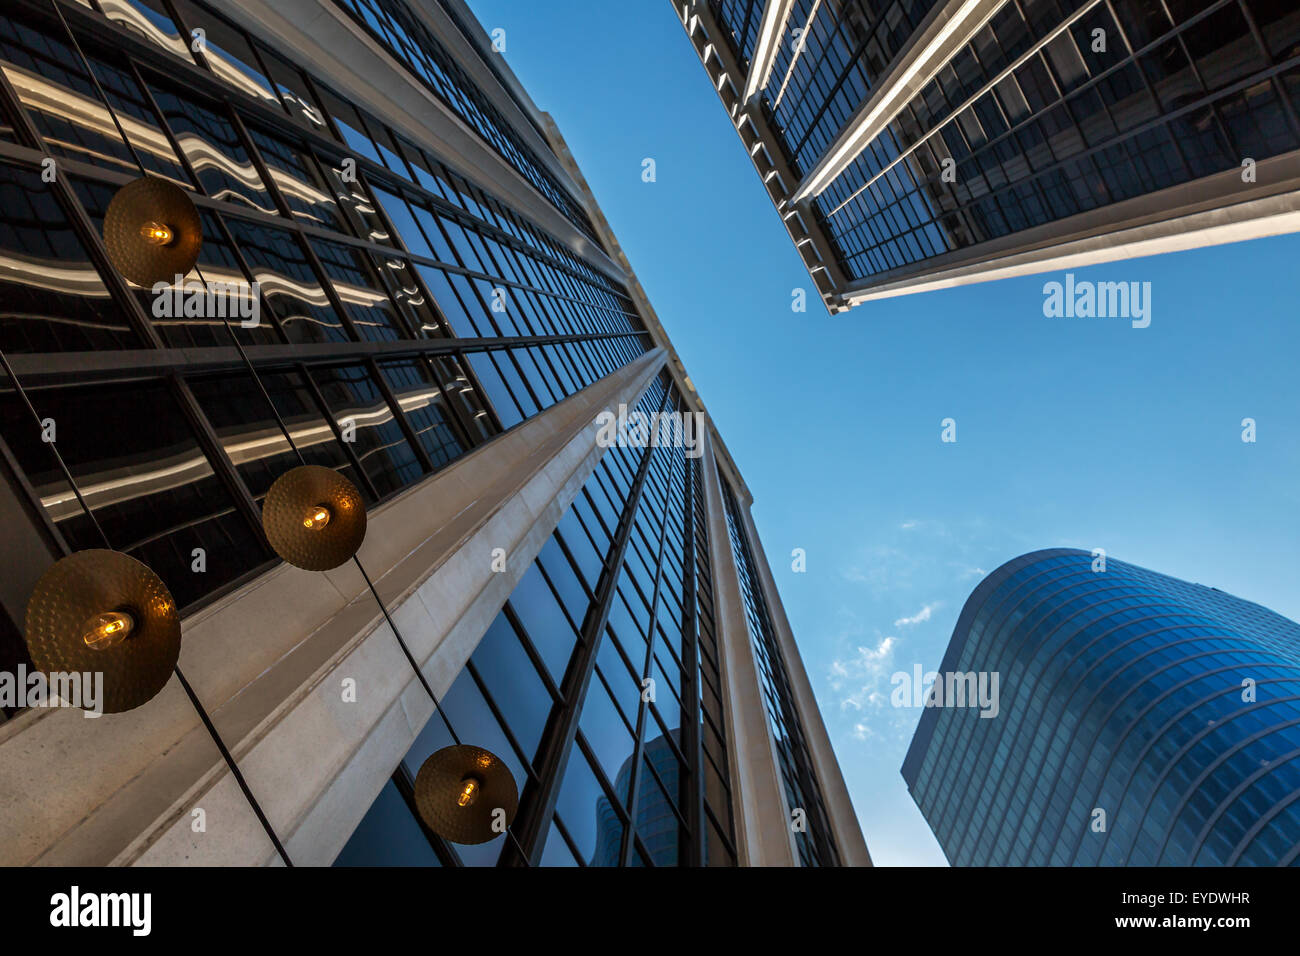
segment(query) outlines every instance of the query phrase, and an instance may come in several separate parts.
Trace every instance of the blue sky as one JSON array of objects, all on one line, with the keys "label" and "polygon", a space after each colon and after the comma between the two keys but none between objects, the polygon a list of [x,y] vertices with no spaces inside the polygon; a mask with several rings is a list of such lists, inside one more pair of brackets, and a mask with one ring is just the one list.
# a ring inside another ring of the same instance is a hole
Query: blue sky
[{"label": "blue sky", "polygon": [[[944,864],[941,852],[907,793],[898,769],[921,711],[890,707],[891,673],[937,667],[965,599],[982,576],[1018,554],[1050,546],[1103,547],[1114,557],[1225,590],[1300,620],[1300,395],[1294,366],[1300,342],[1300,236],[1281,237],[1075,270],[1077,279],[1151,282],[1152,325],[1138,330],[1122,319],[1044,318],[1042,285],[1062,274],[1027,277],[869,303],[834,318],[825,312],[668,0],[610,3],[597,0],[470,0],[484,27],[506,29],[506,58],[539,107],[553,114],[755,496],[753,512],[876,864]],[[790,311],[795,287],[810,289],[807,313]],[[957,442],[939,441],[944,418],[956,419]],[[791,571],[793,548],[807,550],[807,573]],[[1241,420],[1257,420],[1257,442],[1243,443]],[[656,160],[657,182],[641,181],[644,158]]]}]

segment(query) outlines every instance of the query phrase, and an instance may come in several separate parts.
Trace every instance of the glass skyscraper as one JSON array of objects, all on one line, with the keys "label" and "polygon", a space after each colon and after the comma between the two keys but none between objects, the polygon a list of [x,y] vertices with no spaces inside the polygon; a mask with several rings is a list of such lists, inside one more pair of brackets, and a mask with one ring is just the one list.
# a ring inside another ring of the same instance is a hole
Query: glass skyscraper
[{"label": "glass skyscraper", "polygon": [[984,717],[973,707],[932,706],[925,709],[901,770],[910,791],[952,865],[1300,865],[1300,625],[1252,602],[1107,557],[1069,549],[1051,549],[1018,557],[987,576],[966,601],[938,674],[998,673],[1000,696],[995,716]]},{"label": "glass skyscraper", "polygon": [[1300,230],[1300,8],[1290,0],[671,0],[828,308],[835,312],[870,299]]},{"label": "glass skyscraper", "polygon": [[[462,0],[11,0],[0,12],[0,472],[0,672],[29,667],[23,617],[34,584],[56,559],[85,549],[117,549],[148,565],[168,587],[183,619],[179,674],[142,707],[90,721],[71,709],[8,708],[0,720],[0,862],[100,864],[754,865],[869,864],[867,852],[749,512],[750,494],[549,115],[535,107]],[[172,294],[136,286],[113,268],[101,232],[116,190],[142,174],[175,183],[196,205],[204,236],[195,278],[237,289],[260,313],[248,323],[203,309],[160,310]],[[261,529],[267,490],[298,458],[348,477],[364,499],[369,527],[356,563],[314,573],[278,561]],[[429,754],[457,740],[489,748],[511,770],[521,799],[510,831],[484,844],[454,845],[430,831],[415,811],[414,777]],[[592,425],[602,416],[638,412],[703,425],[698,431],[627,429],[612,447]]]}]

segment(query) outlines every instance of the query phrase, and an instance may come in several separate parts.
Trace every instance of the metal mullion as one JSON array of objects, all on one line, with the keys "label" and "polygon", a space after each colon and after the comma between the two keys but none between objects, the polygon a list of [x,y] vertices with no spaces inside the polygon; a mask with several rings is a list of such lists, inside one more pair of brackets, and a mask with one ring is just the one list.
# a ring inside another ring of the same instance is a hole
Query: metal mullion
[{"label": "metal mullion", "polygon": [[576,843],[570,836],[567,828],[558,816],[554,818],[553,824],[559,832],[562,838],[565,842],[571,854],[576,862],[577,866],[584,868],[589,865],[581,858],[580,851]]},{"label": "metal mullion", "polygon": [[[1230,85],[1212,93],[1206,93],[1199,101],[1181,106],[1175,111],[1160,115],[1140,125],[1120,133],[1093,147],[1087,147],[1082,151],[1064,159],[1053,158],[1052,164],[1037,172],[1036,178],[1052,171],[1060,169],[1070,162],[1085,161],[1100,174],[1096,158],[1101,151],[1123,145],[1131,140],[1138,134],[1164,125],[1176,118],[1188,114],[1197,109],[1209,109],[1215,124],[1214,129],[1222,136],[1225,143],[1232,144],[1232,138],[1227,132],[1220,119],[1218,103],[1232,93],[1280,75],[1284,67],[1275,66],[1239,80]],[[960,209],[968,209],[976,203],[991,198],[995,203],[1018,184],[1009,183],[987,193],[979,199],[962,205]],[[892,266],[886,271],[893,272],[905,267],[906,263],[902,266]],[[1001,135],[998,140],[1011,135],[1009,131]],[[1061,105],[1059,99],[1052,108]],[[933,176],[926,182],[935,182]],[[1226,170],[1208,175],[1218,175]],[[1084,88],[1080,86],[1075,92]]]},{"label": "metal mullion", "polygon": [[[586,761],[597,783],[615,811],[624,829],[625,833],[632,829],[632,821],[627,809],[619,798],[615,784],[607,775],[594,750],[580,729],[576,729],[571,749],[576,747]],[[544,845],[540,845],[540,834],[539,836],[539,846],[530,853],[530,858],[544,850]],[[553,818],[554,810],[547,816]]]},{"label": "metal mullion", "polygon": [[[486,413],[497,434],[503,433],[505,429],[503,421],[492,400],[482,385],[476,372],[469,360],[468,355],[480,352],[486,353],[494,350],[488,346],[480,349],[462,349],[452,353],[459,363],[468,386],[475,390],[482,400],[483,409]],[[508,385],[503,379],[502,384],[513,397]],[[457,338],[451,338],[450,342],[458,342]]]},{"label": "metal mullion", "polygon": [[[128,57],[127,66],[128,73],[136,83],[146,102],[155,115],[159,129],[163,134],[182,168],[190,180],[192,193],[203,195],[201,181],[166,119],[166,115],[157,102],[152,90],[146,81],[135,60]],[[111,104],[106,104],[107,108],[112,109]]]},{"label": "metal mullion", "polygon": [[[545,352],[541,352],[541,356],[546,368],[550,373],[557,385],[562,385],[562,381],[555,369],[549,357]],[[491,260],[493,267],[499,270],[503,268],[498,260],[491,246],[485,245],[485,250]],[[519,304],[519,315],[524,318],[523,305],[525,300],[521,297],[516,297],[516,300]],[[507,246],[502,246],[502,254],[514,252]],[[513,267],[515,272],[519,273],[517,262]],[[521,376],[527,384],[527,376],[521,373]],[[529,331],[538,331],[529,328]]]},{"label": "metal mullion", "polygon": [[[429,263],[420,261],[426,257],[418,256],[409,249],[409,243],[401,238],[401,234],[393,225],[391,219],[383,208],[382,204],[376,201],[374,205],[377,215],[382,215],[384,224],[389,228],[390,234],[400,241],[409,265],[412,280],[440,322],[440,328],[443,334],[438,337],[455,337],[444,311],[430,291],[428,286],[415,265],[429,265]],[[432,251],[435,247],[429,239],[428,231],[418,216],[412,215],[411,219],[426,244]],[[400,201],[409,205],[409,200],[398,190],[397,197]],[[420,335],[421,329],[412,327],[412,334],[416,337],[431,337]],[[314,154],[309,151],[308,156],[311,162],[319,164]],[[410,161],[403,154],[402,159],[410,166]],[[370,191],[374,193],[374,186]],[[394,295],[394,302],[398,301]]]},{"label": "metal mullion", "polygon": [[[419,201],[428,206],[437,219],[446,218],[454,221],[462,228],[469,228],[481,235],[491,236],[493,240],[517,252],[526,253],[560,272],[576,275],[570,266],[566,265],[545,249],[522,241],[504,229],[454,204],[423,186],[416,180],[401,179],[395,184],[389,178],[398,176],[392,170],[364,156],[355,157],[359,171],[368,177],[375,176],[384,187],[390,191],[415,193]],[[455,255],[459,258],[460,252],[445,234],[439,221],[440,230]],[[605,276],[612,283],[616,282],[611,277]]]},{"label": "metal mullion", "polygon": [[359,332],[333,284],[333,279],[325,269],[322,262],[305,233],[299,230],[296,240],[305,251],[308,265],[316,272],[321,281],[321,287],[332,307],[338,314],[342,326],[352,336],[354,341],[361,342],[367,341]]},{"label": "metal mullion", "polygon": [[776,642],[775,631],[768,608],[758,569],[735,495],[730,497],[735,540],[739,545],[750,577],[749,586],[754,590],[749,603],[757,618],[758,638],[763,644],[777,697],[777,707],[781,721],[786,730],[786,741],[793,758],[796,781],[807,802],[812,800],[813,806],[803,808],[814,820],[815,832],[809,833],[823,863],[838,863],[838,856],[830,836],[829,824],[824,812],[822,792],[808,757],[808,751],[801,718],[788,684],[788,673],[784,655]]},{"label": "metal mullion", "polygon": [[[521,617],[507,604],[502,607],[502,611],[520,639],[526,655],[537,671],[545,689],[552,699],[553,703],[562,701],[560,689],[554,682]],[[565,607],[556,595],[556,599],[561,608]]]},{"label": "metal mullion", "polygon": [[[648,446],[641,459],[635,483],[624,507],[616,535],[612,541],[595,600],[589,609],[579,644],[571,660],[562,685],[563,702],[548,724],[537,765],[542,783],[529,804],[525,820],[517,819],[515,825],[526,860],[519,858],[519,849],[513,852],[512,865],[533,865],[540,860],[545,825],[554,813],[561,779],[578,734],[578,718],[596,663],[596,652],[603,636],[616,590],[623,555],[627,547],[653,449]],[[625,812],[615,799],[619,814]]]},{"label": "metal mullion", "polygon": [[[507,353],[507,358],[514,367],[517,374],[524,387],[525,391],[539,411],[545,407],[536,394],[532,385],[512,354]],[[501,329],[493,315],[491,308],[484,304],[480,293],[477,287],[473,282],[468,282],[470,291],[486,315],[492,327],[498,334],[497,338],[518,338],[500,335]],[[514,391],[508,381],[502,375],[502,383],[509,392],[514,396]],[[459,257],[461,253],[451,244],[454,253]],[[488,281],[496,281],[495,277],[487,276]],[[497,425],[502,426],[498,417]],[[456,291],[453,285],[453,292]]]},{"label": "metal mullion", "polygon": [[[159,127],[167,138],[182,167],[190,178],[194,187],[193,194],[208,199],[202,190],[201,180],[166,119],[165,115],[135,62],[131,60],[132,73],[158,120]],[[265,166],[247,133],[237,111],[227,103],[227,113],[232,117],[236,132],[253,161],[273,201],[282,211],[287,208],[274,185]],[[255,281],[255,275],[219,210],[212,208],[211,213],[223,238],[228,245],[247,280],[251,283]],[[273,318],[275,330],[283,342],[290,342],[270,301],[263,301]],[[232,338],[237,339],[237,333],[227,325]],[[274,220],[278,217],[267,216],[268,220]]]},{"label": "metal mullion", "polygon": [[[167,139],[178,161],[189,177],[193,186],[192,193],[196,196],[203,196],[201,181],[167,121],[164,113],[134,59],[129,59],[131,74],[157,119],[159,128]],[[254,275],[239,246],[218,211],[212,209],[212,219],[217,222],[219,231],[231,250],[245,277],[251,284],[254,280]],[[282,341],[288,342],[274,309],[270,308],[270,302],[262,302],[261,305],[267,306],[274,320],[274,327]],[[245,136],[245,145],[251,156],[256,154]],[[227,325],[231,339],[238,339],[235,331]],[[278,195],[271,190],[272,201],[279,203]],[[264,169],[259,165],[259,175],[267,178]],[[242,124],[237,124],[237,135],[242,134]],[[268,191],[272,188],[268,182]]]},{"label": "metal mullion", "polygon": [[[557,538],[553,537],[569,565],[570,570],[586,597],[589,606],[595,599],[595,595],[588,585],[570,548],[565,539],[565,532],[557,527],[561,535]],[[566,604],[561,600],[560,605],[566,619],[572,623],[572,617]],[[581,636],[583,622],[579,621],[573,630]],[[587,530],[579,524],[583,534],[588,534]]]},{"label": "metal mullion", "polygon": [[[408,337],[421,338],[419,327],[412,325],[412,318],[402,306],[402,301],[395,291],[395,281],[387,274],[388,270],[383,264],[374,262],[378,257],[371,251],[371,264],[380,284],[393,304],[395,321]],[[400,232],[396,229],[380,202],[374,199],[373,195],[368,195],[375,215],[396,243],[402,243]],[[400,259],[405,259],[411,265],[410,254],[403,243],[389,248],[385,256]],[[435,301],[424,287],[416,286],[423,291],[428,302]],[[382,244],[374,243],[371,247],[383,248]],[[411,272],[413,276],[417,273],[412,264]],[[439,315],[445,324],[445,316]],[[368,194],[374,191],[367,189]]]},{"label": "metal mullion", "polygon": [[[832,84],[828,86],[819,106],[811,116],[799,140],[788,147],[791,159],[797,156],[828,110],[832,99],[842,87],[849,74],[870,41],[881,21],[877,20],[872,25],[870,29],[863,32],[863,38],[846,58],[845,64]],[[810,75],[810,79],[815,82],[821,73],[817,68]],[[824,55],[817,65],[825,63]]]},{"label": "metal mullion", "polygon": [[420,442],[413,427],[408,420],[404,411],[374,358],[366,358],[361,363],[375,382],[382,397],[390,407],[395,420],[426,474],[432,474],[436,469],[431,458]]},{"label": "metal mullion", "polygon": [[4,71],[0,69],[0,100],[13,116],[15,121],[14,128],[21,141],[27,141],[21,144],[36,150],[42,158],[49,156],[44,139],[36,128],[20,98],[17,94]]},{"label": "metal mullion", "polygon": [[[215,211],[212,211],[212,216],[223,239],[228,246],[237,264],[251,285],[255,280],[255,273],[229,228],[224,217]],[[260,294],[260,284],[258,295],[261,307],[272,317],[271,329],[281,342],[289,346],[293,345],[284,329],[276,309],[267,298]],[[231,336],[237,339],[237,335],[232,327]],[[258,346],[244,346],[248,348]]]},{"label": "metal mullion", "polygon": [[[24,470],[2,434],[0,434],[0,468],[7,469],[11,477],[20,502],[37,524],[37,531],[56,551],[65,556],[72,552],[71,546],[42,503],[41,497],[29,480]],[[15,396],[22,400],[15,381],[8,379],[8,383]]]},{"label": "metal mullion", "polygon": [[[135,60],[129,60],[129,70],[158,119],[160,129],[168,139],[179,162],[195,187],[195,195],[219,212],[226,211],[285,227],[290,226],[306,234],[318,234],[336,240],[363,247],[374,253],[393,254],[394,249],[365,239],[298,222],[284,202],[258,151],[247,134],[247,128],[235,103],[223,98],[219,101],[226,107],[239,136],[265,183],[268,194],[281,212],[279,216],[206,196],[198,189],[199,179],[187,156],[179,146],[150,89],[143,79]],[[118,182],[129,180],[129,175],[105,170],[100,167],[71,160],[55,160],[77,164],[73,168],[78,174],[93,178],[97,175]],[[473,228],[480,231],[478,222],[492,231],[500,231],[489,223],[485,223],[462,210],[460,215],[469,217],[475,224]],[[415,260],[425,264],[441,264],[438,260],[407,253]],[[43,141],[33,127],[28,134],[43,147]],[[495,282],[498,278],[485,273],[481,276]],[[518,242],[503,232],[509,242]],[[375,203],[376,212],[381,214],[381,207]],[[541,256],[546,254],[534,250],[534,254]],[[391,223],[384,219],[385,224],[391,228]],[[403,180],[403,188],[410,185]],[[554,268],[565,268],[557,263]],[[27,117],[19,110],[25,122]]]},{"label": "metal mullion", "polygon": [[[730,823],[720,820],[711,807],[704,805],[703,812],[705,818],[704,822],[711,822],[715,831],[734,860],[737,856],[736,845],[730,833],[731,827]],[[725,791],[728,802],[728,811],[730,815],[730,803],[732,799],[731,787],[727,781],[723,781]],[[701,853],[701,861],[698,866],[708,866]],[[707,841],[701,839],[700,847],[706,846]]]}]

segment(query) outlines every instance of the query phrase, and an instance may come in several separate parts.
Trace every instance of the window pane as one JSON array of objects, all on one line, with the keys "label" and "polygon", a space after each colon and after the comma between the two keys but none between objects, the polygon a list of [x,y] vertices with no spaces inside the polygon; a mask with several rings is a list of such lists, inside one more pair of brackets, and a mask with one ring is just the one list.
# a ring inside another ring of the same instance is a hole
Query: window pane
[{"label": "window pane", "polygon": [[274,312],[285,335],[291,343],[347,342],[350,338],[321,284],[320,279],[295,235],[287,230],[228,216],[225,221],[239,249],[260,285],[263,297]]},{"label": "window pane", "polygon": [[324,369],[313,369],[312,374],[346,441],[352,428],[356,437],[350,443],[365,472],[382,498],[422,476],[424,472],[387,403],[365,367],[358,365]]},{"label": "window pane", "polygon": [[[164,581],[181,607],[260,565],[270,557],[217,478],[168,387],[162,382],[132,382],[84,387],[27,390],[40,418],[55,421],[59,451],[77,483],[78,490],[114,549],[124,551],[150,566]],[[5,436],[50,517],[75,550],[105,546],[75,495],[71,492],[30,415],[12,392],[0,398]],[[201,573],[192,570],[195,547],[204,549],[207,570]]]},{"label": "window pane", "polygon": [[404,361],[380,363],[381,371],[418,439],[436,467],[441,467],[463,454],[464,449],[453,428],[443,394],[423,360],[413,359]]},{"label": "window pane", "polygon": [[87,251],[55,196],[52,185],[44,183],[37,172],[12,165],[0,167],[0,290],[0,347],[11,352],[89,351],[98,349],[135,348],[140,344],[122,310],[113,301]]},{"label": "window pane", "polygon": [[270,214],[278,212],[234,125],[222,106],[202,103],[190,95],[157,83],[151,83],[150,88],[172,132],[198,178],[203,189],[211,198],[246,206]]},{"label": "window pane", "polygon": [[385,786],[332,865],[343,867],[392,866],[441,866],[416,818],[391,779]]}]

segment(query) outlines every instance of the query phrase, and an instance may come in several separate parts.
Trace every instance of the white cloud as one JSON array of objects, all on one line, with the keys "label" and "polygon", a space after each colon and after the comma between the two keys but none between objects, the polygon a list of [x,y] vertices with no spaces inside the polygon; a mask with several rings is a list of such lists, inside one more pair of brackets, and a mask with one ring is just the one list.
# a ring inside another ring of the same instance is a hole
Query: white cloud
[{"label": "white cloud", "polygon": [[882,706],[889,698],[883,689],[888,675],[892,673],[893,654],[898,641],[895,636],[887,636],[880,640],[875,647],[858,646],[854,655],[846,659],[835,659],[830,666],[830,687],[838,697],[841,710],[861,711]]},{"label": "white cloud", "polygon": [[941,605],[941,602],[935,602],[924,605],[915,615],[898,619],[894,621],[894,628],[911,627],[924,622],[930,620],[934,611]]}]

